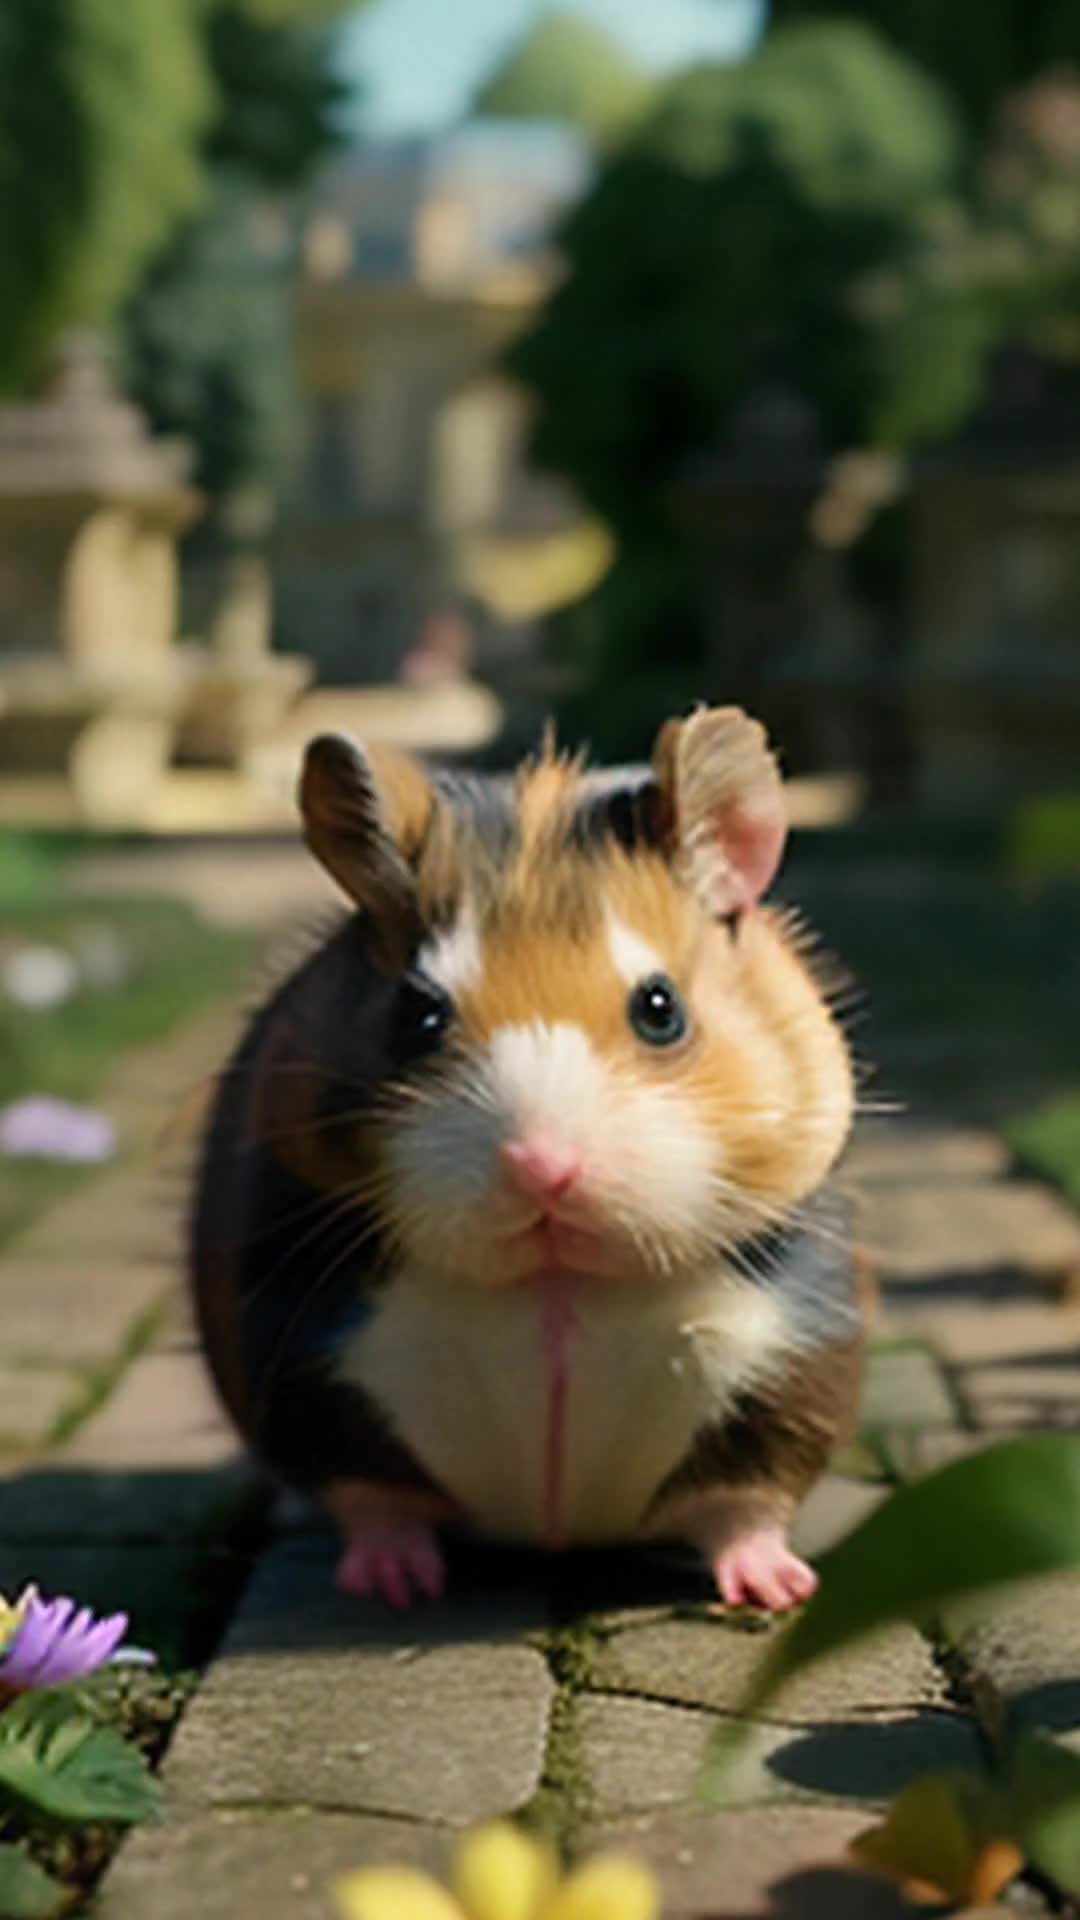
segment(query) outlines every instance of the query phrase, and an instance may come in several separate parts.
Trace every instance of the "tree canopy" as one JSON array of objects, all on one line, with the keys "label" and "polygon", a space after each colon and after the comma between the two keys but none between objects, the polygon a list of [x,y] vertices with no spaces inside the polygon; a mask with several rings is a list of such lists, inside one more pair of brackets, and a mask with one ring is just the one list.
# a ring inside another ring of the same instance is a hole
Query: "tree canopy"
[{"label": "tree canopy", "polygon": [[240,174],[221,174],[199,216],[186,224],[148,271],[126,315],[123,333],[124,383],[161,432],[184,435],[196,448],[196,479],[213,499],[241,483],[275,474],[289,451],[294,422],[286,292],[280,259],[258,245],[258,202],[250,185]]},{"label": "tree canopy", "polygon": [[217,0],[206,21],[204,49],[214,84],[215,106],[201,141],[205,191],[198,210],[179,224],[150,260],[120,318],[125,380],[158,429],[190,438],[197,452],[196,478],[214,499],[240,484],[275,476],[290,447],[295,408],[288,336],[288,253],[264,244],[260,207],[298,187],[338,138],[336,112],[344,93],[333,63],[332,21],[346,0]]},{"label": "tree canopy", "polygon": [[218,104],[203,147],[206,160],[233,170],[243,170],[271,190],[299,185],[337,137],[336,115],[347,93],[333,66],[332,13],[342,11],[348,0],[263,0],[218,0],[206,21],[206,51]]},{"label": "tree canopy", "polygon": [[347,0],[81,0],[6,0],[0,11],[0,390],[18,391],[34,384],[55,335],[68,327],[107,327],[173,233],[212,195],[212,169],[222,162],[276,188],[298,181],[326,147],[340,90],[332,75],[326,26]]},{"label": "tree canopy", "polygon": [[[673,519],[675,487],[697,459],[724,445],[742,403],[779,383],[809,403],[824,450],[898,451],[943,438],[978,420],[997,350],[1008,345],[1051,365],[1057,394],[1080,389],[1080,82],[1052,72],[1016,83],[1080,41],[1080,7],[990,1],[944,7],[935,0],[868,0],[860,6],[776,0],[771,28],[755,54],[728,67],[702,65],[673,80],[605,164],[560,236],[567,272],[532,329],[511,349],[510,367],[533,393],[537,460],[567,476],[612,525],[618,563],[578,620],[605,696],[589,712],[609,751],[635,751],[613,708],[632,699],[635,674],[655,676],[658,660],[684,696],[700,657],[701,633],[686,544]],[[851,557],[851,568],[878,597],[895,587],[897,509]],[[840,539],[856,539],[867,520],[856,516]]]},{"label": "tree canopy", "polygon": [[568,123],[600,145],[620,134],[644,106],[649,94],[649,81],[612,38],[571,12],[551,11],[543,15],[498,63],[476,92],[471,111],[481,115],[553,119]]},{"label": "tree canopy", "polygon": [[810,402],[826,449],[898,444],[948,429],[972,403],[992,335],[986,302],[924,273],[923,298],[908,300],[933,235],[958,219],[973,155],[943,87],[866,26],[844,20],[777,28],[744,63],[700,66],[675,79],[601,169],[592,190],[567,219],[560,239],[567,272],[532,329],[510,350],[509,365],[535,399],[534,452],[540,464],[565,474],[614,529],[618,562],[583,616],[590,670],[606,692],[588,711],[588,726],[606,752],[635,751],[634,716],[640,676],[654,682],[659,660],[668,679],[650,700],[685,699],[700,657],[701,629],[689,557],[672,505],[677,484],[694,460],[721,446],[746,398],[777,382]]},{"label": "tree canopy", "polygon": [[1080,10],[1073,0],[771,0],[771,20],[777,25],[842,17],[857,19],[884,34],[890,42],[942,81],[980,129],[988,126],[1004,93],[1060,63],[1080,63]]},{"label": "tree canopy", "polygon": [[8,0],[0,13],[0,389],[11,391],[33,379],[56,332],[67,326],[107,323],[147,259],[178,219],[195,207],[202,187],[198,145],[212,113],[212,85],[191,0],[37,0],[36,0]]},{"label": "tree canopy", "polygon": [[[827,437],[842,446],[870,437],[889,373],[852,293],[862,277],[911,254],[924,208],[948,197],[965,155],[943,93],[911,64],[858,25],[780,29],[746,64],[697,68],[676,80],[606,166],[561,233],[568,273],[531,332],[511,351],[510,366],[538,398],[535,450],[541,462],[565,472],[620,531],[664,515],[664,489],[688,456],[722,437],[736,403],[762,378],[784,378],[816,401]],[[938,384],[917,402],[926,412],[949,410]]]}]

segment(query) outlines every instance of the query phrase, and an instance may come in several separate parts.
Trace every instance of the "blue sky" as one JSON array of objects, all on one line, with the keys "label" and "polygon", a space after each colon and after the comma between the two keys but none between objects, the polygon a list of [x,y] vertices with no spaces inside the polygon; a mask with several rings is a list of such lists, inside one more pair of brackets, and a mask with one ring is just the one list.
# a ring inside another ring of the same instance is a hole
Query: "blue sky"
[{"label": "blue sky", "polygon": [[[372,0],[345,31],[344,54],[346,71],[360,77],[366,96],[361,124],[366,132],[378,134],[429,130],[446,124],[458,116],[474,86],[501,53],[544,8],[544,0]],[[755,37],[764,0],[559,0],[559,4],[606,28],[647,67],[661,71],[700,57],[729,57],[744,51]]]}]

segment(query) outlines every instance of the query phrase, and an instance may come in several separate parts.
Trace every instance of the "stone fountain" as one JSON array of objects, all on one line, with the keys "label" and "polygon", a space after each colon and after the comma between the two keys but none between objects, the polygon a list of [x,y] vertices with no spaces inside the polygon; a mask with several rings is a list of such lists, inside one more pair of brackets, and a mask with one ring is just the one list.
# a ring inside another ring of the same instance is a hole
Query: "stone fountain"
[{"label": "stone fountain", "polygon": [[190,455],[182,443],[152,439],[142,413],[119,396],[110,383],[100,343],[94,336],[74,334],[59,342],[51,378],[40,401],[0,408],[0,771],[9,779],[66,781],[76,819],[102,826],[130,824],[164,773],[179,715],[188,699],[195,662],[176,651],[177,538],[201,512],[201,498],[189,481]]}]

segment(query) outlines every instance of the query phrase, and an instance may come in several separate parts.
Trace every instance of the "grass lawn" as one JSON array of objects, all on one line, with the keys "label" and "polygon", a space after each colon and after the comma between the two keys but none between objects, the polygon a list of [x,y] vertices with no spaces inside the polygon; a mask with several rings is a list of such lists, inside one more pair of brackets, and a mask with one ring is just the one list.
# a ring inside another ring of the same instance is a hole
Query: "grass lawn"
[{"label": "grass lawn", "polygon": [[1055,1181],[1080,1208],[1080,1083],[1077,1088],[1013,1119],[1005,1128],[1010,1143],[1022,1160]]},{"label": "grass lawn", "polygon": [[[16,839],[0,846],[0,963],[23,946],[42,945],[72,952],[87,935],[110,938],[125,961],[124,977],[111,985],[83,986],[61,1005],[38,1011],[17,1004],[0,989],[0,1107],[27,1093],[44,1093],[92,1105],[123,1051],[155,1040],[213,998],[231,992],[241,983],[255,947],[251,938],[204,924],[184,903],[159,899],[69,899],[62,889],[63,860]],[[41,1208],[88,1176],[92,1170],[44,1162],[0,1159],[0,1244],[24,1226]]]}]

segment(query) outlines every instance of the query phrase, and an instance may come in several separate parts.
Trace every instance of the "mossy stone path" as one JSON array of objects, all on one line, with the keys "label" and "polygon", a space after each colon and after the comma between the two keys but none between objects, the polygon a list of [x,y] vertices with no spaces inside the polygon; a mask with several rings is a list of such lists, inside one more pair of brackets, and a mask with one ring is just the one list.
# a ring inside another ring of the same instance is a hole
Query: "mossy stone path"
[{"label": "mossy stone path", "polygon": [[[29,1577],[104,1605],[131,1605],[138,1634],[176,1661],[212,1657],[165,1760],[165,1822],[135,1833],[119,1851],[98,1897],[98,1920],[332,1920],[327,1881],[349,1865],[392,1858],[442,1865],[460,1827],[496,1811],[530,1810],[574,1852],[616,1839],[657,1864],[668,1916],[768,1916],[789,1920],[900,1914],[899,1896],[844,1866],[844,1846],[906,1778],[929,1767],[982,1765],[1007,1709],[1080,1739],[1080,1577],[1068,1576],[947,1616],[936,1644],[907,1627],[825,1664],[789,1689],[752,1734],[722,1809],[695,1809],[694,1787],[706,1737],[734,1711],[768,1636],[715,1616],[677,1559],[603,1555],[550,1562],[495,1552],[458,1553],[447,1600],[401,1619],[334,1593],[330,1535],[295,1502],[269,1499],[222,1425],[182,1316],[171,1209],[149,1199],[151,1154],[91,1182],[5,1252],[2,1277],[7,1333],[1,1377],[0,1588]],[[847,1171],[865,1197],[864,1237],[873,1249],[881,1307],[867,1409],[891,1475],[901,1479],[1021,1427],[1074,1423],[1080,1392],[1080,1222],[1047,1187],[1014,1176],[994,1134],[939,1123],[870,1122]],[[221,1058],[231,1016],[215,1012],[124,1067],[114,1093],[141,1134]],[[888,1491],[873,1453],[851,1450],[808,1505],[801,1528],[807,1551],[832,1540]],[[1047,1911],[1038,1891],[1020,1886],[1021,1909]]]}]

